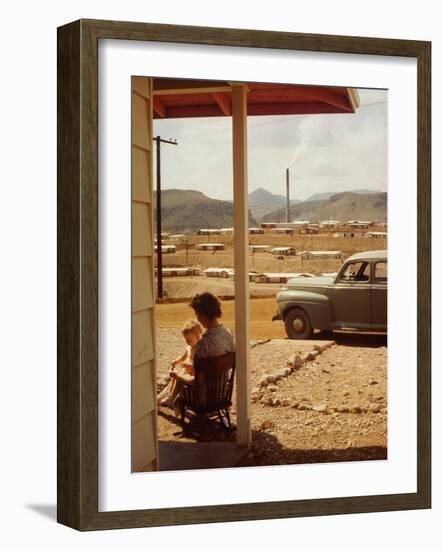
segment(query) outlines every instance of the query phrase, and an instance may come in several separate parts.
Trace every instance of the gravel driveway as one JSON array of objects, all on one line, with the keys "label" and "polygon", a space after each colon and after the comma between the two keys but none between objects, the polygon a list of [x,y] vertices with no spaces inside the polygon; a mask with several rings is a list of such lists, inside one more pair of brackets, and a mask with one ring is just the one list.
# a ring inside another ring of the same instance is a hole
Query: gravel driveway
[{"label": "gravel driveway", "polygon": [[[387,344],[385,336],[337,334],[336,341],[323,345],[318,341],[272,340],[252,343],[251,358],[252,402],[251,407],[252,447],[244,465],[290,464],[294,463],[381,459],[387,458]],[[163,378],[167,374],[169,362],[184,350],[184,342],[179,329],[158,329],[158,379]],[[159,414],[159,440],[176,440],[177,423],[171,412],[161,407]],[[199,434],[199,439],[204,441],[228,439],[234,440],[235,434],[227,436],[208,422]],[[236,418],[235,400],[231,412],[234,423]],[[296,363],[296,354],[303,360]]]}]

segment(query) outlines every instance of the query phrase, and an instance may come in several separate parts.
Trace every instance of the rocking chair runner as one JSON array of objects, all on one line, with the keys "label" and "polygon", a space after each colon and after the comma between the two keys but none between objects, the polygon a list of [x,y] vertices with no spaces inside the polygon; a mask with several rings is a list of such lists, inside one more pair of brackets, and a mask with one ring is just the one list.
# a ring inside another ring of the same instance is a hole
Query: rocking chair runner
[{"label": "rocking chair runner", "polygon": [[179,403],[181,410],[181,421],[184,429],[186,429],[185,417],[187,409],[198,415],[205,414],[210,415],[216,412],[223,427],[232,428],[229,411],[229,408],[232,404],[231,400],[233,388],[235,369],[235,352],[230,352],[223,355],[209,358],[195,358],[194,366],[195,378],[193,383],[178,382],[180,394]]}]

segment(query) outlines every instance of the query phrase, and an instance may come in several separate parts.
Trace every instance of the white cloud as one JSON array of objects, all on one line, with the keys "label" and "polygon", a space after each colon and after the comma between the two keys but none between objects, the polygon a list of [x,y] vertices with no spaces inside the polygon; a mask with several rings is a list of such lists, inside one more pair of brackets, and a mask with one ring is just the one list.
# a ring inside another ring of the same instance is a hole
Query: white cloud
[{"label": "white cloud", "polygon": [[[263,187],[274,193],[281,194],[285,193],[285,169],[290,166],[294,180],[294,187],[290,197],[303,199],[316,192],[341,191],[362,188],[385,191],[387,187],[387,92],[383,90],[359,90],[361,105],[355,114],[344,114],[250,117],[248,126],[249,154],[249,191]],[[162,178],[163,188],[197,189],[214,198],[232,199],[231,118],[214,118],[154,120],[154,133],[166,137],[177,138],[179,146],[162,146]]]}]

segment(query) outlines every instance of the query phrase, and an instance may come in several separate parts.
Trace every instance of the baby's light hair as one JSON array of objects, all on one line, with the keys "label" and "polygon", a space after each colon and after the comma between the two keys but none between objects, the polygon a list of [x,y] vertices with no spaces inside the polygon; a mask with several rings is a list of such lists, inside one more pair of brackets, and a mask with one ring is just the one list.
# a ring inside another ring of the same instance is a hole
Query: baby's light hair
[{"label": "baby's light hair", "polygon": [[183,335],[191,333],[195,333],[198,337],[201,336],[203,330],[202,327],[199,322],[198,322],[193,319],[188,319],[184,324],[182,328],[182,333]]}]

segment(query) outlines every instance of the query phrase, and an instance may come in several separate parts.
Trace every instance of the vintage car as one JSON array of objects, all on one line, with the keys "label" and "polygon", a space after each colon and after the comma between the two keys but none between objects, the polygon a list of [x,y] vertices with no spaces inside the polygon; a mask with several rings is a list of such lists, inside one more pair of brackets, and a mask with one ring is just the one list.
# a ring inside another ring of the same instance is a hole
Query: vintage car
[{"label": "vintage car", "polygon": [[354,255],[346,260],[335,277],[296,278],[288,280],[288,288],[276,294],[278,313],[272,319],[283,319],[288,337],[292,339],[305,339],[310,337],[315,329],[330,331],[337,329],[347,329],[381,331],[387,331],[387,250],[362,252]]}]

